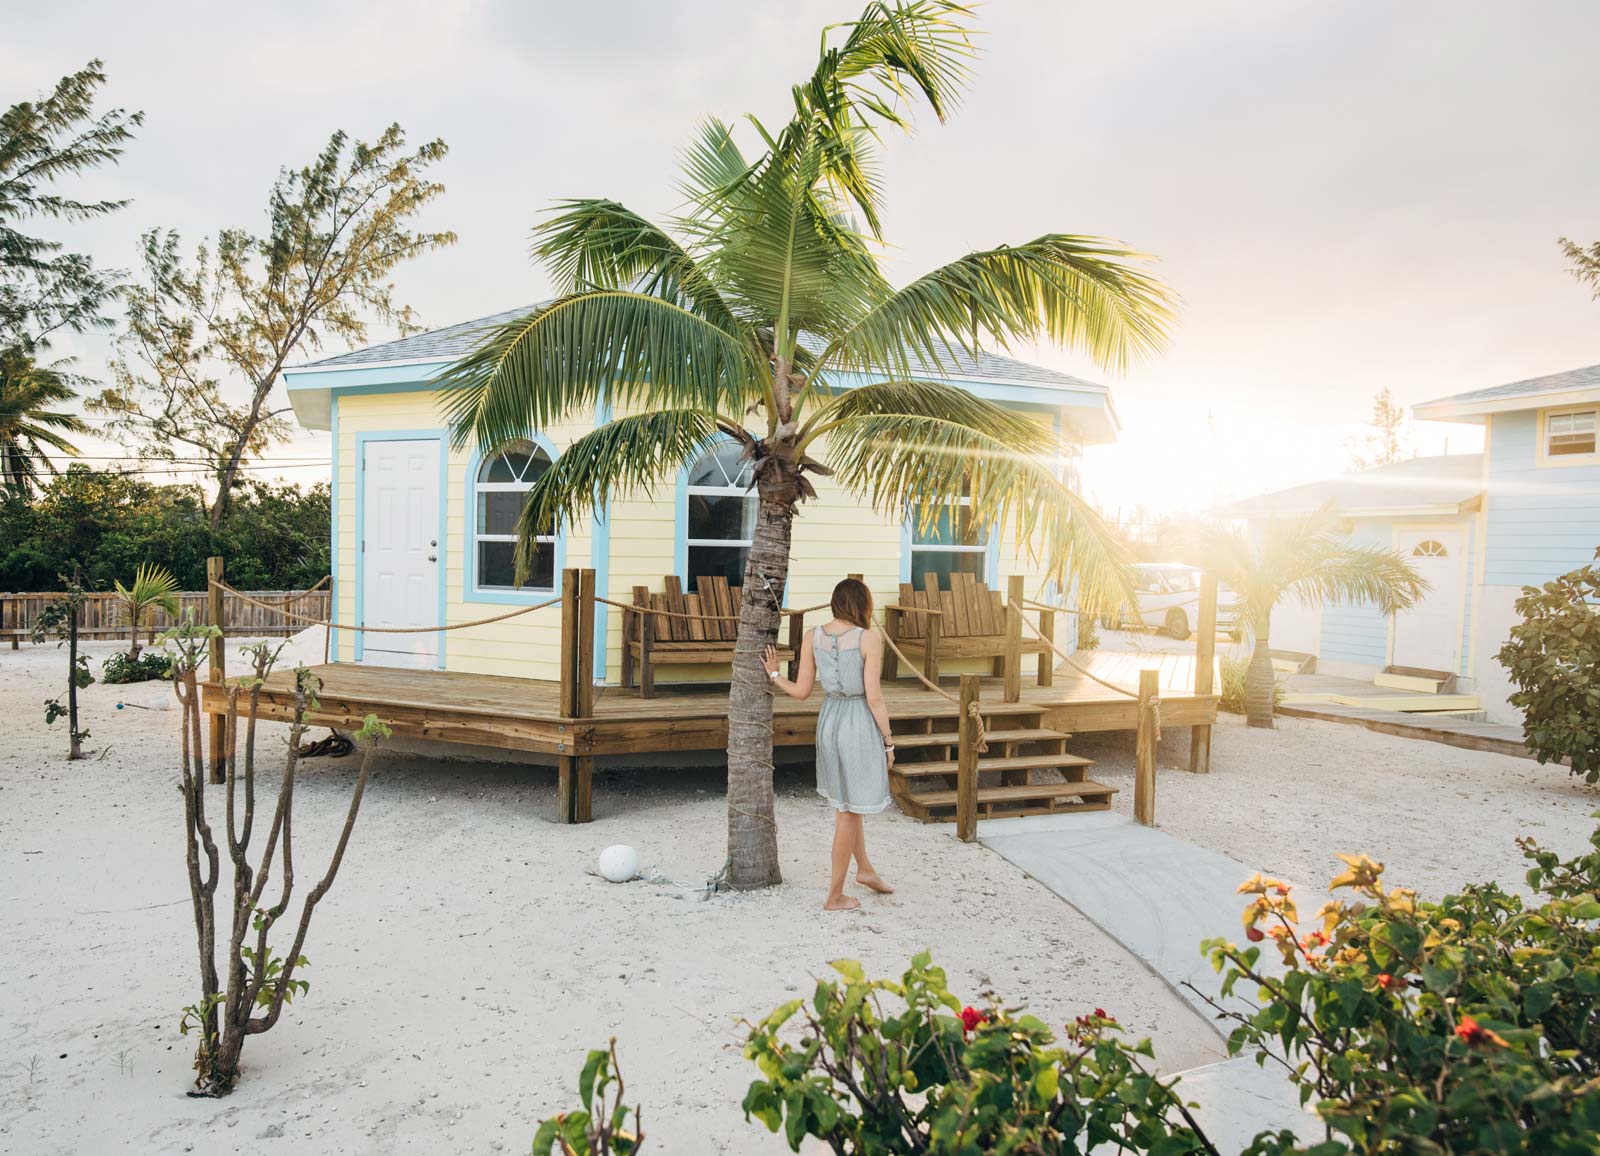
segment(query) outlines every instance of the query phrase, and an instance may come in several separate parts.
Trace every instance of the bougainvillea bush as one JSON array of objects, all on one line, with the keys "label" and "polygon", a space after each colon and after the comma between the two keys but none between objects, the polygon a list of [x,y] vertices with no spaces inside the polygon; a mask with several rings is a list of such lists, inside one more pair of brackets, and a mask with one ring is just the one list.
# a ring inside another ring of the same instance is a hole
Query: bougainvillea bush
[{"label": "bougainvillea bush", "polygon": [[[1382,865],[1364,856],[1341,856],[1348,868],[1331,883],[1337,898],[1320,909],[1317,929],[1300,935],[1290,887],[1256,875],[1240,889],[1250,897],[1244,913],[1246,948],[1219,939],[1206,945],[1224,978],[1223,991],[1253,1000],[1255,1011],[1222,1013],[1234,1023],[1228,1046],[1233,1053],[1250,1052],[1281,1066],[1322,1118],[1330,1138],[1306,1147],[1289,1137],[1258,1138],[1251,1154],[1517,1154],[1557,1156],[1600,1150],[1600,845],[1599,831],[1589,854],[1566,862],[1527,839],[1521,842],[1535,899],[1527,902],[1492,883],[1469,886],[1435,904],[1402,887],[1384,888]],[[1262,966],[1268,950],[1282,960],[1282,973]]]},{"label": "bougainvillea bush", "polygon": [[1592,783],[1600,779],[1600,552],[1597,548],[1595,563],[1564,575],[1539,587],[1526,587],[1514,606],[1523,620],[1511,628],[1509,638],[1496,656],[1517,688],[1508,701],[1523,712],[1525,742],[1540,763],[1569,760],[1571,771]]}]

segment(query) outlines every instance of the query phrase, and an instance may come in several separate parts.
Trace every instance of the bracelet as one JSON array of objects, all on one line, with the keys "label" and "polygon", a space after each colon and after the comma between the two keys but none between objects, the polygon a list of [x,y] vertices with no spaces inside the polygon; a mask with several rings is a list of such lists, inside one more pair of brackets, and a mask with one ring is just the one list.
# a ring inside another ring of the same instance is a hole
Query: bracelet
[{"label": "bracelet", "polygon": [[776,682],[780,676],[779,672],[775,671],[769,671],[768,674],[769,680]]}]

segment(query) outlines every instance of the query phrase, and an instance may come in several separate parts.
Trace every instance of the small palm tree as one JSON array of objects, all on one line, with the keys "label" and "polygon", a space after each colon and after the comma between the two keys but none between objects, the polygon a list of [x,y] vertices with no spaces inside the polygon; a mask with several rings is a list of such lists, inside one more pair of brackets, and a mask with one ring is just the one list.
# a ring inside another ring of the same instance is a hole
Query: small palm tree
[{"label": "small palm tree", "polygon": [[125,587],[119,580],[114,583],[119,617],[129,623],[131,636],[130,658],[137,660],[140,654],[139,627],[146,612],[153,608],[165,610],[175,625],[180,613],[179,584],[166,568],[146,563],[138,567],[131,587]]},{"label": "small palm tree", "polygon": [[442,378],[456,444],[498,445],[608,399],[624,413],[571,444],[530,492],[519,522],[518,568],[530,567],[535,536],[682,469],[720,434],[738,441],[752,466],[759,511],[745,574],[729,707],[729,883],[742,889],[780,882],[772,785],[772,701],[760,654],[775,635],[789,570],[792,520],[822,476],[896,517],[909,512],[930,522],[970,493],[971,510],[987,525],[1008,524],[1030,543],[1053,576],[1074,581],[1082,603],[1110,609],[1128,597],[1120,550],[1102,522],[1057,473],[1063,443],[1038,423],[929,377],[955,369],[953,351],[1039,339],[1086,349],[1102,363],[1118,366],[1163,344],[1171,300],[1163,285],[1134,266],[1141,255],[1106,241],[1060,233],[969,254],[898,289],[879,271],[880,193],[871,161],[876,130],[885,124],[907,129],[906,105],[920,96],[942,120],[966,76],[971,47],[961,5],[925,0],[873,4],[824,49],[814,75],[792,90],[794,118],[777,133],[752,120],[764,150],[752,160],[739,149],[727,124],[709,121],[685,158],[683,184],[690,203],[669,231],[609,200],[569,200],[536,234],[535,254],[548,265],[563,295],[497,329]]},{"label": "small palm tree", "polygon": [[1306,605],[1351,602],[1371,603],[1388,615],[1412,605],[1428,590],[1428,583],[1395,551],[1353,544],[1339,529],[1337,516],[1326,510],[1298,519],[1272,519],[1256,544],[1244,532],[1219,523],[1192,528],[1184,552],[1193,563],[1215,573],[1221,584],[1235,593],[1242,621],[1252,635],[1253,649],[1245,679],[1245,706],[1248,726],[1273,727],[1275,678],[1270,657],[1271,612],[1278,603],[1290,595]]},{"label": "small palm tree", "polygon": [[75,400],[74,376],[64,371],[65,361],[41,367],[20,347],[0,352],[0,488],[24,498],[31,493],[41,467],[57,472],[48,450],[74,456],[79,452],[66,435],[87,433],[89,428],[79,416],[53,408]]}]

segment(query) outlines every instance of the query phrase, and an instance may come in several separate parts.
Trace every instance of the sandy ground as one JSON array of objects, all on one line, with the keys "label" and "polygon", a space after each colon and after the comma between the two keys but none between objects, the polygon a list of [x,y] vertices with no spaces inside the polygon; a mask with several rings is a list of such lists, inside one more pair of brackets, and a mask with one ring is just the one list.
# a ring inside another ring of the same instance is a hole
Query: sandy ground
[{"label": "sandy ground", "polygon": [[[1525,892],[1525,864],[1514,842],[1526,834],[1564,855],[1584,854],[1597,821],[1588,817],[1600,807],[1600,789],[1571,778],[1566,769],[1517,758],[1384,735],[1354,725],[1281,717],[1275,730],[1247,728],[1240,717],[1225,715],[1214,729],[1210,775],[1188,775],[1190,730],[1174,727],[1162,737],[1155,816],[1160,829],[1297,883],[1320,888],[1342,868],[1333,854],[1365,852],[1386,865],[1386,879],[1435,899],[1468,882],[1495,880],[1506,888]],[[1130,736],[1088,735],[1072,744],[1075,752],[1097,760],[1090,777],[1120,788],[1115,807],[1132,814],[1133,752]]]},{"label": "sandy ground", "polygon": [[[868,822],[878,868],[901,887],[893,898],[866,897],[860,915],[820,913],[831,816],[801,773],[782,774],[778,809],[786,885],[758,894],[700,899],[673,885],[608,885],[588,872],[602,846],[626,841],[675,879],[697,884],[722,864],[725,817],[719,772],[607,772],[596,779],[594,824],[555,826],[553,772],[386,755],[370,787],[343,870],[318,912],[306,949],[311,990],[272,1032],[248,1041],[240,1089],[223,1101],[188,1099],[192,1042],[176,1032],[180,1008],[195,999],[195,948],[183,866],[181,804],[174,790],[177,713],[114,705],[165,701],[166,687],[90,687],[84,695],[91,761],[66,763],[64,726],[44,727],[41,706],[65,672],[60,650],[0,651],[0,916],[0,1151],[21,1153],[140,1152],[447,1153],[525,1150],[538,1118],[572,1105],[584,1050],[617,1036],[631,1098],[643,1101],[650,1151],[692,1154],[786,1150],[737,1109],[754,1069],[741,1058],[739,1020],[804,993],[831,958],[858,957],[876,974],[897,973],[916,950],[931,946],[957,991],[972,997],[989,985],[1058,1024],[1099,1004],[1116,1013],[1133,1033],[1152,1035],[1169,1071],[1219,1058],[1212,1030],[1163,984],[1073,910],[992,853],[892,813]],[[321,871],[357,769],[352,759],[309,762],[297,790],[296,857],[302,879]],[[268,728],[264,751],[283,742],[284,728]],[[1221,773],[1205,784],[1219,794],[1235,780]]]}]

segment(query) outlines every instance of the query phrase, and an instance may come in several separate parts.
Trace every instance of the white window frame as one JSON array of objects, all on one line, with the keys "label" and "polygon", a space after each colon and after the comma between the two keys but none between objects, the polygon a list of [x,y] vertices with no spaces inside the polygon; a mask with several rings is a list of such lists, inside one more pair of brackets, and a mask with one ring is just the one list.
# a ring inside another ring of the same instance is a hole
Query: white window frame
[{"label": "white window frame", "polygon": [[[990,536],[994,530],[993,526],[982,527],[984,541],[978,545],[955,544],[931,542],[920,543],[916,540],[922,531],[917,516],[914,512],[909,518],[907,545],[912,556],[909,560],[907,572],[914,579],[916,553],[976,554],[984,559],[979,572],[980,578],[986,585],[992,578],[990,560],[991,543]],[[956,504],[969,510],[972,506],[972,497],[963,495]],[[952,515],[952,528],[957,519]]]},{"label": "white window frame", "polygon": [[[720,441],[708,447],[689,464],[685,472],[685,487],[684,522],[681,530],[684,542],[684,573],[680,576],[687,590],[692,578],[690,571],[690,552],[696,547],[723,548],[740,548],[748,552],[753,546],[753,537],[741,538],[700,538],[688,536],[693,514],[691,500],[696,496],[716,498],[737,498],[754,503],[759,503],[758,495],[750,484],[740,485],[737,479],[725,486],[688,484],[687,479],[706,456],[715,454],[736,443]],[[753,482],[753,462],[745,461],[741,466],[738,477],[750,474]]]},{"label": "white window frame", "polygon": [[[519,594],[554,594],[560,581],[559,558],[552,569],[552,583],[548,586],[514,586],[486,585],[483,580],[483,568],[477,545],[481,542],[517,542],[516,534],[494,534],[480,531],[480,495],[488,493],[527,492],[534,483],[518,479],[508,482],[484,482],[481,475],[508,451],[526,446],[531,447],[530,464],[541,454],[545,457],[548,469],[554,467],[554,458],[546,448],[532,439],[520,438],[509,442],[492,453],[483,455],[473,474],[469,548],[472,552],[473,570],[473,593],[498,595]],[[557,534],[535,535],[535,542],[549,544],[553,554],[558,552]]]},{"label": "white window frame", "polygon": [[[1538,419],[1536,463],[1541,467],[1592,466],[1600,463],[1600,403],[1587,403],[1541,410]],[[1594,416],[1596,449],[1585,453],[1550,453],[1550,442],[1555,433],[1552,426],[1561,420],[1585,414]]]}]

